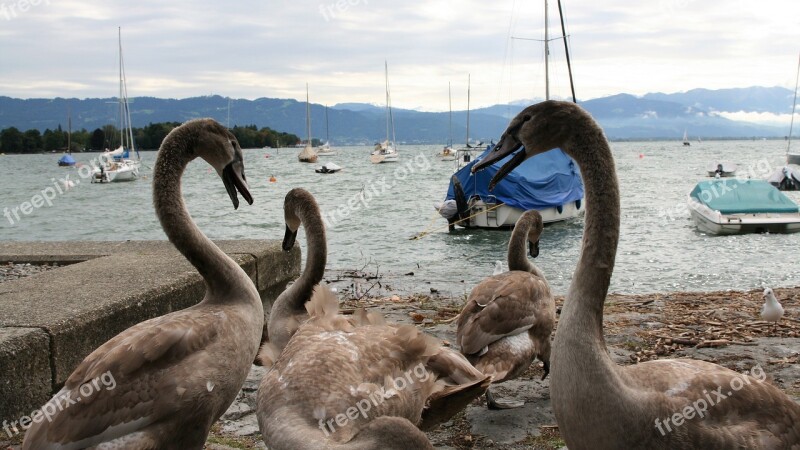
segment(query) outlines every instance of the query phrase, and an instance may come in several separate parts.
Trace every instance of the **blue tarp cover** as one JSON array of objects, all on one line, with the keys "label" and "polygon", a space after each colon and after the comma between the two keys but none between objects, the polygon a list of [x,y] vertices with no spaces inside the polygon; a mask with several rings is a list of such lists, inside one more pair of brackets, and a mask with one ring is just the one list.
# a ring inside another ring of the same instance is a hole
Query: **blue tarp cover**
[{"label": "blue tarp cover", "polygon": [[60,158],[58,162],[62,164],[68,164],[70,165],[75,164],[76,161],[74,159],[70,154],[65,154]]},{"label": "blue tarp cover", "polygon": [[[560,149],[554,149],[530,158],[517,167],[495,186],[493,191],[489,193],[488,186],[491,179],[505,163],[509,161],[511,155],[474,174],[470,173],[472,166],[485,157],[489,149],[454,174],[462,185],[467,199],[478,195],[484,202],[492,203],[496,200],[521,210],[538,209],[561,206],[570,202],[581,200],[584,196],[583,186],[577,164]],[[455,198],[453,184],[451,179],[446,199],[450,200]]]},{"label": "blue tarp cover", "polygon": [[702,181],[695,186],[690,195],[710,208],[724,214],[777,213],[787,213],[798,212],[798,205],[765,180],[717,179],[709,181]]}]

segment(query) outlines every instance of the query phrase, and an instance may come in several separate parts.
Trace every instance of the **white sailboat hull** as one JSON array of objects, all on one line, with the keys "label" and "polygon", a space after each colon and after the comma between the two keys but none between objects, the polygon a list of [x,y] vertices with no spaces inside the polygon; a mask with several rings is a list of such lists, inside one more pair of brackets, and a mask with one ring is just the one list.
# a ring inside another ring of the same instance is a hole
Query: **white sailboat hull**
[{"label": "white sailboat hull", "polygon": [[[488,204],[479,199],[475,199],[470,202],[470,207],[468,211],[470,218],[463,222],[458,223],[458,225],[467,228],[501,229],[508,228],[513,228],[517,221],[524,212],[523,210],[506,205],[497,206],[494,204]],[[542,216],[543,223],[547,224],[560,222],[576,218],[583,214],[585,208],[582,202],[572,202],[559,208],[551,207],[538,210]]]}]

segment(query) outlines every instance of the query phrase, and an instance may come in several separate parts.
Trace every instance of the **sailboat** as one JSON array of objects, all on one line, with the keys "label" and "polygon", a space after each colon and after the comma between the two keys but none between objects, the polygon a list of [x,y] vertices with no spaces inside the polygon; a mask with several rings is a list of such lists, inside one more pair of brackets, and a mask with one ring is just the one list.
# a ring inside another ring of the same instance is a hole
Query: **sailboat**
[{"label": "sailboat", "polygon": [[311,131],[310,106],[309,102],[308,87],[307,83],[306,119],[307,137],[307,141],[305,146],[301,152],[298,156],[298,161],[308,163],[316,163],[318,158],[316,149],[312,146]]},{"label": "sailboat", "polygon": [[798,81],[800,81],[800,56],[798,59],[798,66],[796,78],[796,82],[794,96],[791,120],[790,121],[790,128],[788,137],[787,142],[787,164],[800,164],[800,154],[791,152],[791,145],[793,129],[793,125],[794,117],[796,109],[797,93],[798,89]]},{"label": "sailboat", "polygon": [[317,156],[334,156],[338,153],[331,147],[330,142],[329,136],[328,115],[328,107],[326,104],[325,109],[326,136],[326,141],[317,151]]},{"label": "sailboat", "polygon": [[119,52],[119,92],[118,103],[119,107],[120,137],[120,146],[112,151],[105,151],[100,157],[98,163],[92,165],[91,183],[99,183],[129,181],[136,181],[139,177],[139,171],[141,164],[141,157],[134,144],[129,104],[128,99],[121,39],[121,26],[118,30]]},{"label": "sailboat", "polygon": [[456,152],[453,148],[452,141],[452,101],[451,94],[450,83],[448,83],[449,114],[448,139],[448,143],[444,147],[442,151],[436,156],[442,161],[451,161],[455,160],[456,156]]},{"label": "sailboat", "polygon": [[[377,144],[370,156],[370,161],[375,164],[393,162],[397,162],[399,157],[395,144],[395,134],[391,105],[388,75],[388,62],[385,62],[385,80],[386,102],[386,140]],[[391,140],[390,137],[390,125],[391,127]]]},{"label": "sailboat", "polygon": [[690,146],[691,144],[688,138],[688,133],[686,129],[685,130],[683,136],[683,146]]},{"label": "sailboat", "polygon": [[58,166],[67,167],[73,166],[77,163],[71,154],[71,115],[68,114],[68,137],[67,148],[66,152],[58,161]]},{"label": "sailboat", "polygon": [[[470,146],[468,133],[467,146],[463,155],[459,149],[456,173],[451,177],[445,202],[436,206],[441,215],[447,219],[452,230],[456,225],[467,228],[485,228],[489,229],[512,228],[524,211],[534,208],[540,212],[544,223],[558,222],[578,217],[585,209],[583,184],[576,164],[559,148],[537,155],[514,169],[509,176],[498,183],[492,191],[488,190],[489,181],[506,161],[502,160],[475,174],[471,173],[471,167],[492,149],[492,145],[480,150]],[[545,0],[544,29],[545,80],[545,98],[549,100],[549,65],[548,4]],[[562,17],[562,33],[573,101],[576,101],[569,57],[569,52]],[[471,151],[480,151],[480,155],[472,157]]]}]

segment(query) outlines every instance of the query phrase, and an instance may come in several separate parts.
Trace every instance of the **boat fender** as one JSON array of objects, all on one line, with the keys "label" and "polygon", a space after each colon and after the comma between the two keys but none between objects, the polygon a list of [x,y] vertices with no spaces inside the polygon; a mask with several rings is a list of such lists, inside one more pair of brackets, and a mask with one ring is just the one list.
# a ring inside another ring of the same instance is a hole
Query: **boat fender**
[{"label": "boat fender", "polygon": [[579,199],[575,201],[576,209],[578,209],[579,210],[581,206],[581,200]]}]

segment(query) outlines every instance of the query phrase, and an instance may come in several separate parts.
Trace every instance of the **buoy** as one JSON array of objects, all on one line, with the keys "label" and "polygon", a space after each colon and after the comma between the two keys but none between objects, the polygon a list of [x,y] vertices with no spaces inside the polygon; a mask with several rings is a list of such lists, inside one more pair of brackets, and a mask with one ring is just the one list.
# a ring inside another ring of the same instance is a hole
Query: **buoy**
[{"label": "buoy", "polygon": [[277,180],[275,176],[273,175],[269,178],[269,182],[272,183],[278,182],[277,181]]},{"label": "buoy", "polygon": [[269,158],[270,156],[270,154],[265,154],[265,158]]},{"label": "buoy", "polygon": [[639,154],[639,159],[643,159],[644,158],[644,154],[642,153]]}]

